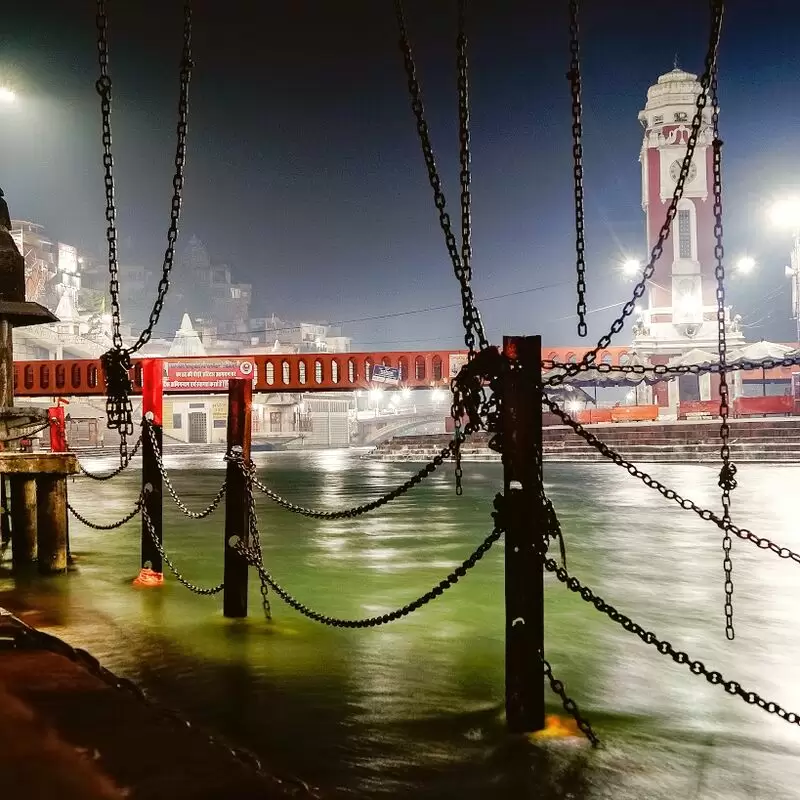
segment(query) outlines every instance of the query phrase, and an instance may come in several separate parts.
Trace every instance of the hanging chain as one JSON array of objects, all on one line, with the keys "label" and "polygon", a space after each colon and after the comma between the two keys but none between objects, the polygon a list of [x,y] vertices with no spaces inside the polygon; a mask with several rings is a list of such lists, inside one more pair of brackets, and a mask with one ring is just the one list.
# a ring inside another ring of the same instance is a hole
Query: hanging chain
[{"label": "hanging chain", "polygon": [[[717,92],[717,71],[716,66],[712,74],[710,93],[712,128],[713,185],[714,245],[716,288],[719,361],[720,437],[720,452],[722,463],[719,478],[719,485],[722,490],[722,518],[725,523],[730,523],[731,492],[736,486],[736,466],[731,462],[729,412],[729,388],[726,375],[727,357],[725,279],[723,236],[723,223],[721,157],[723,143],[719,136],[719,110]],[[722,544],[723,551],[725,632],[728,640],[736,638],[733,619],[733,586],[732,577],[733,565],[731,555],[732,539],[728,528],[724,528]]]},{"label": "hanging chain", "polygon": [[134,509],[121,519],[113,523],[105,524],[92,522],[76,510],[71,504],[67,504],[68,509],[73,516],[86,526],[96,530],[113,530],[121,527],[133,519],[143,509],[143,499],[141,493],[135,503]]},{"label": "hanging chain", "polygon": [[115,470],[110,473],[104,474],[93,473],[89,471],[78,461],[78,467],[83,475],[93,480],[100,481],[110,480],[120,474],[130,464],[140,448],[142,443],[142,437],[140,434],[132,450],[129,451],[124,461]]},{"label": "hanging chain", "polygon": [[582,103],[581,99],[582,83],[580,67],[579,16],[579,0],[570,0],[569,5],[570,24],[569,25],[571,58],[570,69],[567,75],[571,85],[572,107],[573,171],[576,238],[577,306],[578,325],[577,329],[579,337],[586,337],[588,333],[586,318],[587,312],[586,294],[585,231],[582,132]]},{"label": "hanging chain", "polygon": [[124,348],[121,330],[120,287],[119,283],[117,219],[113,165],[111,116],[112,106],[112,83],[108,70],[108,21],[106,0],[97,0],[96,22],[98,59],[101,74],[95,85],[101,101],[103,159],[106,202],[106,237],[108,246],[109,288],[111,306],[113,347],[102,356],[107,392],[106,411],[108,428],[118,430],[120,437],[120,465],[127,461],[127,440],[134,432],[132,404],[130,400],[132,385],[129,372],[132,366],[131,356],[149,341],[160,316],[169,286],[169,277],[173,266],[184,181],[188,108],[188,94],[193,66],[192,55],[192,6],[190,0],[185,1],[183,7],[183,43],[180,70],[180,87],[176,136],[175,172],[166,250],[156,298],[151,311],[148,324],[131,348]]},{"label": "hanging chain", "polygon": [[551,689],[560,699],[564,709],[575,721],[578,727],[590,742],[593,747],[598,747],[600,743],[599,739],[588,720],[583,717],[577,704],[573,699],[568,696],[563,682],[559,680],[553,675],[552,668],[549,662],[545,659],[543,654],[540,649],[539,657],[543,667],[544,674],[548,681]]},{"label": "hanging chain", "polygon": [[[416,119],[418,133],[440,223],[456,277],[460,285],[466,344],[471,353],[475,350],[476,336],[481,350],[488,345],[480,315],[476,307],[470,282],[471,270],[469,263],[465,265],[452,230],[450,215],[446,210],[446,201],[432,148],[429,129],[425,116],[421,93],[403,11],[402,0],[395,0],[395,9],[409,90],[411,97],[411,107]],[[459,137],[461,145],[461,162],[462,214],[466,211],[467,217],[462,219],[462,234],[465,229],[469,233],[470,188],[468,80],[466,50],[467,40],[464,31],[464,1],[459,0],[458,73],[459,101]],[[471,243],[468,235],[466,243],[462,241],[462,250],[471,258]]]},{"label": "hanging chain", "polygon": [[683,196],[703,120],[712,75],[715,68],[724,8],[724,0],[709,0],[711,15],[711,26],[709,44],[705,60],[704,72],[700,80],[700,89],[695,104],[696,108],[690,127],[687,143],[686,153],[681,164],[681,170],[663,223],[639,282],[634,286],[632,298],[626,302],[619,317],[613,321],[608,333],[601,336],[595,347],[585,353],[579,363],[566,365],[563,374],[552,376],[548,381],[549,385],[558,385],[595,362],[599,351],[609,347],[614,336],[624,328],[625,321],[634,311],[638,301],[644,294],[648,283],[654,274],[657,261],[661,258],[665,244],[671,233],[672,224],[677,213],[678,204]]}]

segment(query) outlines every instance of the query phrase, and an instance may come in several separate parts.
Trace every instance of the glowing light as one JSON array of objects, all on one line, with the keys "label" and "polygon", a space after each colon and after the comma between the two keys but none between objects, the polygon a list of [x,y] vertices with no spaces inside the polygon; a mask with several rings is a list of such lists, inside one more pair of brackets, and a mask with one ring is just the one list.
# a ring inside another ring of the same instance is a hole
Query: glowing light
[{"label": "glowing light", "polygon": [[576,413],[582,410],[583,406],[582,401],[575,399],[571,399],[566,402],[566,408],[569,413],[572,414]]},{"label": "glowing light", "polygon": [[772,223],[777,226],[787,228],[787,227],[796,228],[800,225],[800,199],[796,197],[791,197],[774,203],[769,212]]},{"label": "glowing light", "polygon": [[407,387],[402,389],[401,394],[403,399],[408,400],[411,396],[411,389]]},{"label": "glowing light", "polygon": [[383,390],[379,388],[374,388],[369,391],[369,396],[370,400],[377,404],[379,403],[383,395]]},{"label": "glowing light", "polygon": [[756,267],[756,263],[755,259],[749,256],[743,256],[737,260],[735,267],[737,271],[742,274],[749,274]]},{"label": "glowing light", "polygon": [[635,399],[635,390],[631,390],[627,392],[626,396],[626,400],[631,401]]},{"label": "glowing light", "polygon": [[11,89],[7,87],[0,87],[0,102],[7,104],[13,104],[16,100],[16,93]]},{"label": "glowing light", "polygon": [[626,259],[622,264],[622,270],[625,275],[629,277],[633,277],[641,271],[641,264],[638,259]]},{"label": "glowing light", "polygon": [[634,311],[636,315],[641,317],[643,315],[644,311],[643,306],[642,308],[641,304],[636,304],[634,308]]},{"label": "glowing light", "polygon": [[439,389],[434,389],[432,393],[432,401],[437,404],[443,402],[445,398],[445,394],[443,390]]}]

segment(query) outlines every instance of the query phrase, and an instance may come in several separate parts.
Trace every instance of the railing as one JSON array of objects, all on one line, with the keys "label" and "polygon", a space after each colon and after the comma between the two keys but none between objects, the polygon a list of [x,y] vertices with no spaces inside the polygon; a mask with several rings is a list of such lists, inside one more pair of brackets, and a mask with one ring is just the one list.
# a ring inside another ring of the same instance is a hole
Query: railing
[{"label": "railing", "polygon": [[[259,354],[243,356],[163,359],[164,364],[194,362],[209,372],[207,383],[213,382],[214,364],[236,362],[244,373],[247,368],[254,373],[253,390],[259,392],[349,391],[374,387],[371,377],[373,365],[382,365],[399,370],[400,383],[403,387],[418,389],[448,386],[451,378],[464,361],[465,354],[460,351],[412,351],[408,352],[288,354]],[[16,396],[103,396],[106,391],[105,377],[100,359],[14,361],[14,390]],[[202,379],[190,390],[206,394],[227,393],[227,375],[224,380],[215,381],[219,386],[205,386]],[[131,372],[134,394],[141,394],[143,359],[135,361]],[[187,388],[173,389],[166,387],[166,393],[183,393]]]},{"label": "railing", "polygon": [[734,416],[738,417],[749,416],[760,416],[768,414],[775,414],[792,415],[795,410],[795,400],[789,395],[781,396],[740,397],[734,400],[733,407]]}]

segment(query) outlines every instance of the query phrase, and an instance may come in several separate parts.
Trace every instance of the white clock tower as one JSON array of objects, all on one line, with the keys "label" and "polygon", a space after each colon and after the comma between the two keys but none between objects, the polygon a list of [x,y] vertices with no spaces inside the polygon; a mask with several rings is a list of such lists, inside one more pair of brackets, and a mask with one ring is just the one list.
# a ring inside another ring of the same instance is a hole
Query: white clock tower
[{"label": "white clock tower", "polygon": [[[717,352],[716,292],[714,237],[711,110],[706,107],[692,163],[671,232],[648,286],[647,305],[638,316],[634,331],[634,347],[654,363],[664,363],[695,348]],[[697,76],[677,68],[657,78],[657,83],[649,88],[645,108],[639,115],[644,131],[640,160],[642,168],[642,206],[646,216],[647,249],[649,253],[665,220],[685,153],[697,99],[701,89]],[[661,406],[676,406],[678,399],[710,399],[713,388],[711,376],[686,376],[681,380],[654,386],[655,402]],[[727,309],[729,344],[735,348],[743,343],[742,336]]]}]

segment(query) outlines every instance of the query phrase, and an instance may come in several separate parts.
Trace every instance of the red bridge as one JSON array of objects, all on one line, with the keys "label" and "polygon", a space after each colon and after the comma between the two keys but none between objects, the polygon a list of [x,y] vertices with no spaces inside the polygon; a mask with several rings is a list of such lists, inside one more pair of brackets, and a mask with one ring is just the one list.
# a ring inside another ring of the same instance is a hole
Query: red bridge
[{"label": "red bridge", "polygon": [[[399,352],[291,354],[255,354],[251,355],[159,358],[168,366],[179,364],[187,366],[186,374],[198,378],[191,387],[192,380],[165,383],[165,393],[180,394],[190,392],[227,393],[227,380],[213,380],[213,365],[225,363],[243,372],[251,368],[255,374],[253,389],[257,392],[349,391],[374,387],[376,383],[371,378],[375,364],[398,369],[401,387],[415,389],[446,387],[465,361],[468,352],[443,350]],[[100,359],[78,359],[74,360],[14,361],[14,391],[16,396],[102,396],[106,394],[105,377]],[[568,362],[580,358],[586,349],[558,348],[542,351],[546,359]],[[616,347],[600,352],[599,360],[614,364],[625,363],[628,348]],[[135,393],[141,393],[143,359],[134,360],[131,376]],[[195,362],[197,371],[190,369]]]}]

